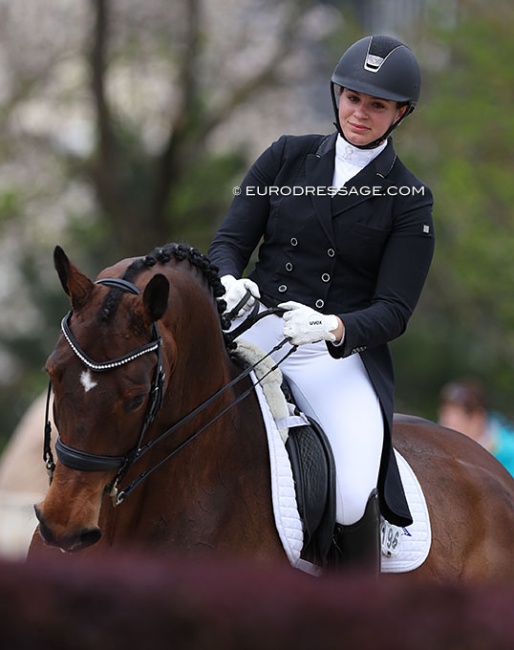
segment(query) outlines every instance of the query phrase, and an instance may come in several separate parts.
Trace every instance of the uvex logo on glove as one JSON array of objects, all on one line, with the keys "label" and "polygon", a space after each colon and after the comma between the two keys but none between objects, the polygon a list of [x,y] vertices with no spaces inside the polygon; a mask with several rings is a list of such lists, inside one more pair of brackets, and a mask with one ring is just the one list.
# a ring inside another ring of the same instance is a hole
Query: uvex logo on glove
[{"label": "uvex logo on glove", "polygon": [[300,345],[318,342],[324,340],[333,342],[336,338],[334,332],[338,326],[338,321],[336,315],[326,315],[320,314],[310,307],[294,301],[289,301],[278,305],[279,308],[286,311],[283,315],[284,323],[284,335],[289,338],[290,342],[294,345]]}]

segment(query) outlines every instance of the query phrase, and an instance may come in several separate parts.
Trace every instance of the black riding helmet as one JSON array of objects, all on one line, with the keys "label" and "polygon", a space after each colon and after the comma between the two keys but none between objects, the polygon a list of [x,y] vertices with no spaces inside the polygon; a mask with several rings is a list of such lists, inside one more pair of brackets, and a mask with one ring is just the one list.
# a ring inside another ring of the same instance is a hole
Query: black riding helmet
[{"label": "black riding helmet", "polygon": [[342,137],[346,139],[340,126],[336,93],[337,86],[383,99],[392,100],[409,106],[403,116],[389,128],[381,138],[367,145],[358,147],[362,149],[371,149],[387,138],[400,121],[414,110],[420,94],[420,71],[418,63],[413,53],[405,44],[389,36],[368,36],[358,41],[348,48],[339,61],[331,78],[331,95],[336,118],[335,126]]}]

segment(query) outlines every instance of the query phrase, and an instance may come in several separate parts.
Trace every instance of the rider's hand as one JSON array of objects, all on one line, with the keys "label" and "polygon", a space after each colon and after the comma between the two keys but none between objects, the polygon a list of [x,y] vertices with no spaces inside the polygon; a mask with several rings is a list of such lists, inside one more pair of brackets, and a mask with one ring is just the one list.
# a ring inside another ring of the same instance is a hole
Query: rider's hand
[{"label": "rider's hand", "polygon": [[284,325],[284,336],[288,337],[292,345],[300,345],[317,342],[324,340],[333,342],[337,340],[334,332],[339,326],[339,319],[334,315],[324,315],[305,305],[294,301],[283,302],[277,307],[286,311],[283,315]]},{"label": "rider's hand", "polygon": [[249,290],[250,296],[246,303],[241,307],[236,316],[241,316],[254,305],[256,299],[260,299],[260,292],[258,287],[255,282],[247,278],[241,279],[237,279],[231,275],[226,275],[220,278],[225,288],[226,292],[223,298],[227,304],[225,313],[230,313],[240,302]]}]

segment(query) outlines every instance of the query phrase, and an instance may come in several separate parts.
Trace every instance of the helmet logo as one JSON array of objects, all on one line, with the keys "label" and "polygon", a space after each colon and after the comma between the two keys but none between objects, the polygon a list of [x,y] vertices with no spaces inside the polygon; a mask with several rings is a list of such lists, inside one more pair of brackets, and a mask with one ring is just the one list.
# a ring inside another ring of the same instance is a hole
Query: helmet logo
[{"label": "helmet logo", "polygon": [[379,70],[385,59],[382,57],[376,55],[368,54],[366,57],[364,64],[364,68],[368,71],[372,72],[376,72]]}]

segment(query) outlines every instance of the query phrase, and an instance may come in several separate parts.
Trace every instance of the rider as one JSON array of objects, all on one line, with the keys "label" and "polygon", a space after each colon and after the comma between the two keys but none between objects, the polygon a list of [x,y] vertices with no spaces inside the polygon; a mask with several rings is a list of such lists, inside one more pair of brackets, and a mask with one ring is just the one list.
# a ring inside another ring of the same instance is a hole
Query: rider
[{"label": "rider", "polygon": [[[390,132],[416,107],[420,89],[420,74],[417,60],[408,46],[389,36],[369,36],[352,44],[339,61],[330,81],[337,130],[329,135],[281,136],[252,165],[209,249],[210,260],[219,267],[226,293],[227,311],[233,310],[248,289],[253,294],[239,315],[257,299],[265,306],[285,309],[284,318],[274,315],[261,320],[243,335],[267,351],[286,336],[298,349],[280,366],[300,409],[321,424],[332,445],[336,466],[336,527],[334,538],[341,565],[380,568],[379,511],[393,525],[406,526],[412,523],[391,445],[394,390],[393,368],[387,343],[404,333],[424,285],[433,254],[432,192],[403,165],[394,150]],[[241,277],[258,247],[257,261],[248,278]]]}]

